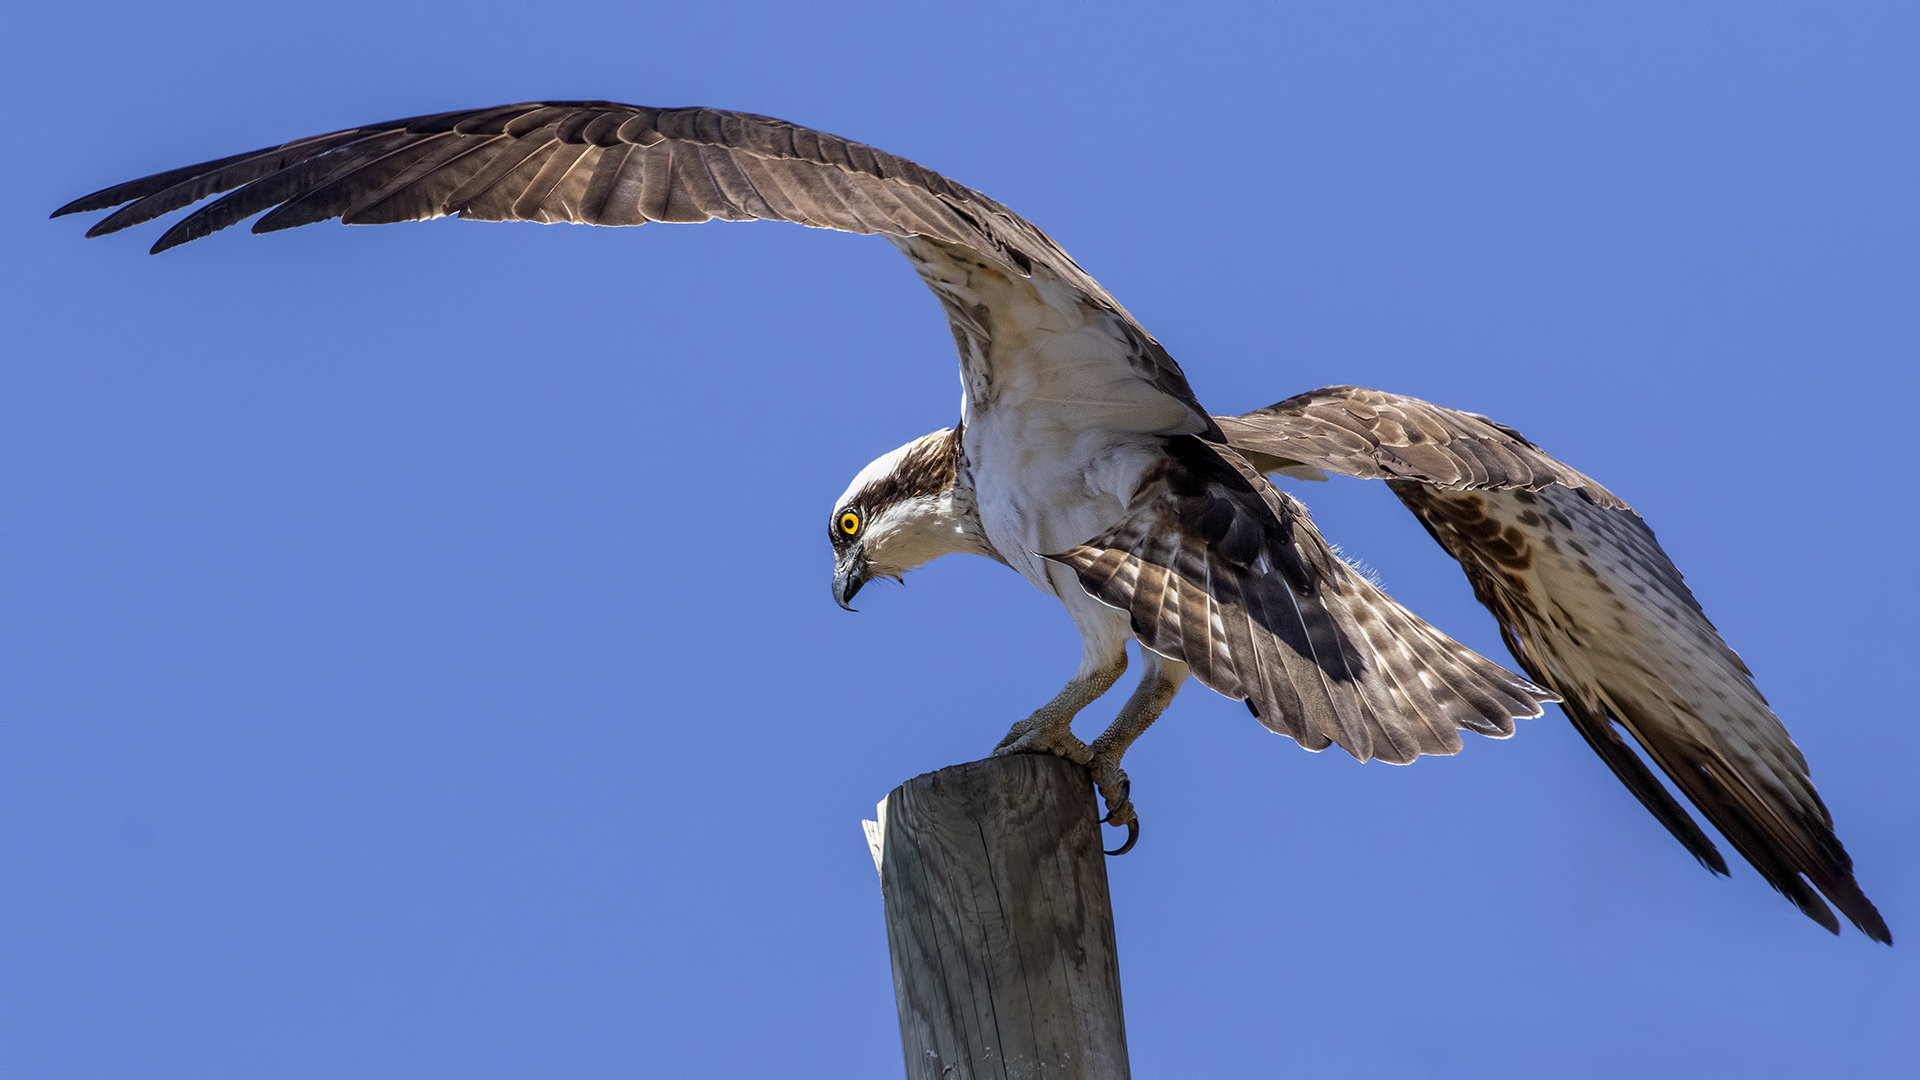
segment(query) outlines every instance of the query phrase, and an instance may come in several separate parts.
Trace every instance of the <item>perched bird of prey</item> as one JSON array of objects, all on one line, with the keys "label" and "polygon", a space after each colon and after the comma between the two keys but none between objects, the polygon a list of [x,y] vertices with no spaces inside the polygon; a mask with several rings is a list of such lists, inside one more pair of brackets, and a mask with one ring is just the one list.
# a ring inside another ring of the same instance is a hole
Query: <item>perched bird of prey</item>
[{"label": "perched bird of prey", "polygon": [[[844,607],[871,578],[895,577],[945,554],[972,553],[1001,562],[1062,603],[1084,638],[1082,663],[1058,695],[1012,727],[995,751],[1055,753],[1089,765],[1112,822],[1139,832],[1120,758],[1191,676],[1312,751],[1336,744],[1356,757],[1397,763],[1461,750],[1460,729],[1501,738],[1555,700],[1610,768],[1699,861],[1724,875],[1723,856],[1645,762],[1653,762],[1779,892],[1837,934],[1828,900],[1872,939],[1890,942],[1886,924],[1859,888],[1802,756],[1636,512],[1604,488],[1488,418],[1357,386],[1322,388],[1240,416],[1210,416],[1164,348],[1046,234],[992,199],[896,155],[768,117],[700,108],[658,109],[603,102],[537,102],[408,118],[320,135],[119,184],[70,203],[55,215],[120,207],[88,231],[103,236],[229,191],[176,222],[152,247],[156,253],[264,212],[255,233],[337,218],[355,225],[442,217],[622,225],[768,219],[886,237],[944,306],[960,359],[960,420],[877,459],[858,474],[830,512],[834,596]],[[1267,479],[1273,473],[1323,479],[1325,471],[1383,480],[1461,565],[1529,679],[1476,654],[1402,607],[1332,551],[1301,506]],[[1141,643],[1142,677],[1108,728],[1088,745],[1070,731],[1071,720],[1124,674],[1129,639]]]}]

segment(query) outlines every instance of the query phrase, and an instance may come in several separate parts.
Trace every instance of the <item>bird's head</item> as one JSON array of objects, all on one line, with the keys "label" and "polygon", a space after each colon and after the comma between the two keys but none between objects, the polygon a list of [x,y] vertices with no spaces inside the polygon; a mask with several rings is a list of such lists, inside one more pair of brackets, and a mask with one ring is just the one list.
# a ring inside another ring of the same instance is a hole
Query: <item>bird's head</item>
[{"label": "bird's head", "polygon": [[993,554],[980,529],[972,493],[960,479],[960,430],[943,428],[885,454],[861,470],[835,505],[828,529],[835,556],[833,595],[842,608],[853,610],[848,604],[865,583],[879,576],[899,580],[904,573],[942,555],[963,552]]}]

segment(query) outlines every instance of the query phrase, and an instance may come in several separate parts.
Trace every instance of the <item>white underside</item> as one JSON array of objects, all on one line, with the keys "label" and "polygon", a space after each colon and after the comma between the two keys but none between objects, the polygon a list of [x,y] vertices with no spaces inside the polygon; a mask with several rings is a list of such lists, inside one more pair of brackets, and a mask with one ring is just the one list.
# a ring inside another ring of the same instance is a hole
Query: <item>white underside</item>
[{"label": "white underside", "polygon": [[1038,557],[1080,545],[1121,519],[1145,472],[1165,457],[1162,436],[1204,430],[1205,418],[1152,383],[1125,332],[1122,318],[1037,268],[1031,277],[1014,277],[985,264],[959,261],[948,251],[915,240],[896,241],[934,291],[976,325],[961,332],[964,448],[981,526],[1001,558],[1032,584],[1060,599],[1086,640],[1082,671],[1110,663],[1132,637],[1128,616],[1086,594],[1070,569]]}]

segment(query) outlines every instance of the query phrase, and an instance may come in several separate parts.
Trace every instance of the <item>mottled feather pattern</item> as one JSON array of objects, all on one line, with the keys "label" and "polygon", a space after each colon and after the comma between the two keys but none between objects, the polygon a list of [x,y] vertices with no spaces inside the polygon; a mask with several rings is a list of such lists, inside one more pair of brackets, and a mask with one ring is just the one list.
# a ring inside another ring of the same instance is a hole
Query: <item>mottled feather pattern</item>
[{"label": "mottled feather pattern", "polygon": [[1536,716],[1551,695],[1467,649],[1412,615],[1335,556],[1300,507],[1231,451],[1193,437],[1175,437],[1164,467],[1146,477],[1125,519],[1087,543],[1051,558],[1073,568],[1089,593],[1130,615],[1135,633],[1146,647],[1189,664],[1196,679],[1227,696],[1245,700],[1263,724],[1314,751],[1335,743],[1359,758],[1406,764],[1422,754],[1451,754],[1460,750],[1460,727],[1498,736],[1512,733],[1512,718]]},{"label": "mottled feather pattern", "polygon": [[1356,387],[1327,387],[1238,417],[1215,417],[1231,444],[1264,471],[1295,463],[1365,478],[1382,478],[1465,570],[1478,599],[1496,616],[1509,649],[1532,679],[1562,696],[1563,709],[1587,742],[1651,813],[1706,867],[1724,875],[1728,866],[1712,841],[1646,763],[1650,758],[1770,883],[1815,920],[1837,932],[1838,923],[1820,893],[1874,940],[1891,941],[1886,924],[1853,880],[1851,860],[1837,838],[1800,753],[1755,686],[1746,667],[1721,639],[1650,530],[1631,507],[1591,479],[1546,454],[1510,426],[1420,400]]},{"label": "mottled feather pattern", "polygon": [[1602,507],[1566,487],[1498,492],[1458,492],[1400,480],[1389,485],[1465,569],[1479,599],[1497,615],[1510,649],[1535,680],[1559,692],[1571,721],[1614,772],[1702,863],[1722,874],[1727,868],[1715,847],[1619,734],[1622,729],[1762,875],[1808,915],[1837,933],[1838,922],[1818,894],[1823,894],[1871,938],[1890,941],[1889,929],[1854,881],[1851,860],[1834,834],[1830,817],[1812,784],[1805,760],[1752,681],[1749,672],[1710,623],[1648,527],[1630,509]]},{"label": "mottled feather pattern", "polygon": [[1478,415],[1442,407],[1419,399],[1351,386],[1336,386],[1315,390],[1240,416],[1215,418],[1229,443],[1265,473],[1293,465],[1305,465],[1335,473],[1371,479],[1406,478],[1448,489],[1537,489],[1555,484],[1585,492],[1598,506],[1623,507],[1627,505],[1590,478],[1546,455],[1518,432]]}]

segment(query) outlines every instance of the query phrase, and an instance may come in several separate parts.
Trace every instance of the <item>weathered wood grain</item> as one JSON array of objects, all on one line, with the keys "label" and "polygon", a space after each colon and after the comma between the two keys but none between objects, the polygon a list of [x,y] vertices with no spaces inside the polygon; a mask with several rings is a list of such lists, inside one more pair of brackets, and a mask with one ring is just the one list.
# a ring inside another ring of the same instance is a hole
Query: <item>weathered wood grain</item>
[{"label": "weathered wood grain", "polygon": [[883,894],[907,1077],[911,1080],[1124,1080],[1129,1076],[1113,923],[1093,791],[1086,768],[1049,755],[1010,755],[959,765],[917,777],[889,794],[877,829]]}]

